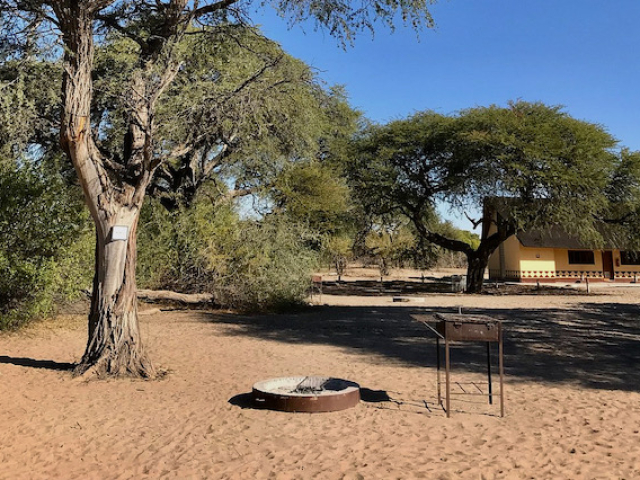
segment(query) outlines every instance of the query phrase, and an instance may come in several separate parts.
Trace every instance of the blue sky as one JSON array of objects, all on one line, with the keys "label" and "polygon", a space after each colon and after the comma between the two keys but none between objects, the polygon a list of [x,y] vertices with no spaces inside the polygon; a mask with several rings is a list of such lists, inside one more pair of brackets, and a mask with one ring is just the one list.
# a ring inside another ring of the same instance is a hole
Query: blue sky
[{"label": "blue sky", "polygon": [[287,24],[273,13],[263,11],[253,18],[267,36],[281,43],[287,52],[318,69],[322,78],[330,84],[345,84],[352,105],[374,121],[383,122],[428,109],[449,113],[468,107],[496,104],[505,105],[508,100],[540,101],[552,105],[564,105],[568,113],[577,118],[603,125],[622,145],[640,151],[640,1],[636,0],[447,0],[433,6],[431,10],[437,25],[434,30],[424,30],[418,35],[410,28],[399,25],[394,34],[380,27],[373,38],[366,32],[358,37],[354,46],[343,50],[334,38],[308,24],[287,29]]}]

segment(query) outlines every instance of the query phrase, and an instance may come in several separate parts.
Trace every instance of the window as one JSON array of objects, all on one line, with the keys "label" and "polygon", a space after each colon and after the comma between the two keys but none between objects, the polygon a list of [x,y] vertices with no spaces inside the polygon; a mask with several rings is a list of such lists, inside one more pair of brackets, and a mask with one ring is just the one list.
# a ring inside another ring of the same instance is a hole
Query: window
[{"label": "window", "polygon": [[640,251],[621,251],[621,264],[626,265],[640,265]]},{"label": "window", "polygon": [[569,264],[573,264],[594,265],[595,261],[594,252],[586,250],[568,250],[568,258]]}]

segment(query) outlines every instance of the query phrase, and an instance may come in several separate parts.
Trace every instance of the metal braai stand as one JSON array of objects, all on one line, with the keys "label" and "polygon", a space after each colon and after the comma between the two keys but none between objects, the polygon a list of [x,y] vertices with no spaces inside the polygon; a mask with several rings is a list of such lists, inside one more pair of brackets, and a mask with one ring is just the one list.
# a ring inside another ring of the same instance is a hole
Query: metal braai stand
[{"label": "metal braai stand", "polygon": [[[444,340],[445,346],[445,408],[447,417],[450,417],[450,399],[451,395],[450,366],[450,342],[485,342],[487,353],[488,396],[489,404],[493,404],[493,397],[491,373],[491,343],[499,343],[500,411],[501,418],[504,416],[504,405],[503,382],[504,373],[502,327],[501,322],[490,317],[482,315],[450,314],[434,314],[436,321],[435,328],[428,324],[426,315],[417,315],[413,317],[422,323],[435,333],[437,353],[437,388],[438,402],[442,405],[441,386],[441,377],[440,373],[441,367],[440,340]],[[477,395],[486,395],[481,392]]]}]

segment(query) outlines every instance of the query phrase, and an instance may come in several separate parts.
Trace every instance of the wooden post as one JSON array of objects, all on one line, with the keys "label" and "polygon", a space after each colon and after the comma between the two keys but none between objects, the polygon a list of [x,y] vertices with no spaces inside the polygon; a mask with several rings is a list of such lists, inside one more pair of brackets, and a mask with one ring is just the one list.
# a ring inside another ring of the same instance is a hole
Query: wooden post
[{"label": "wooden post", "polygon": [[492,405],[492,390],[491,367],[491,355],[490,342],[486,342],[487,358],[487,368],[488,382],[489,404]]},{"label": "wooden post", "polygon": [[440,344],[439,337],[436,337],[437,362],[437,393],[438,403],[441,407],[442,406],[441,395],[441,378],[440,371],[441,367],[440,362]]},{"label": "wooden post", "polygon": [[445,337],[445,358],[446,380],[446,415],[448,419],[450,416],[450,343],[447,337]]},{"label": "wooden post", "polygon": [[499,364],[500,386],[500,401],[501,417],[504,417],[504,394],[503,379],[504,375],[503,356],[504,352],[503,351],[503,336],[502,327],[500,324],[499,341]]}]

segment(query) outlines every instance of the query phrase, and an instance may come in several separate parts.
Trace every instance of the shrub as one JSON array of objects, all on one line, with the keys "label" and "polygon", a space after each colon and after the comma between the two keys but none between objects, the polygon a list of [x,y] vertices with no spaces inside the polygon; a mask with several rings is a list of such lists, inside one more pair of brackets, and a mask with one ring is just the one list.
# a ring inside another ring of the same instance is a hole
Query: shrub
[{"label": "shrub", "polygon": [[51,313],[56,304],[71,300],[90,284],[93,261],[93,239],[87,214],[80,199],[78,192],[68,187],[60,177],[43,169],[25,165],[0,169],[0,329],[17,328],[32,319],[43,317]]},{"label": "shrub", "polygon": [[306,247],[304,230],[282,216],[272,215],[259,220],[242,220],[230,206],[217,206],[204,199],[199,199],[190,208],[169,212],[153,200],[143,211],[139,232],[138,281],[141,287],[172,290],[185,293],[210,292],[220,306],[251,310],[279,309],[302,301],[308,290],[310,276],[316,265],[316,254]]},{"label": "shrub", "polygon": [[138,238],[137,282],[143,288],[172,290],[184,293],[192,293],[209,291],[215,276],[216,266],[223,261],[224,253],[220,251],[220,244],[226,242],[238,226],[238,215],[227,207],[216,208],[208,201],[197,201],[189,208],[181,208],[170,213],[158,201],[152,200],[142,210]]},{"label": "shrub", "polygon": [[305,245],[305,231],[300,227],[279,216],[271,216],[259,221],[244,221],[236,237],[231,243],[224,264],[224,269],[219,276],[214,289],[214,293],[221,303],[232,307],[259,310],[281,310],[301,303],[308,292],[311,274],[317,266],[317,254]]}]

